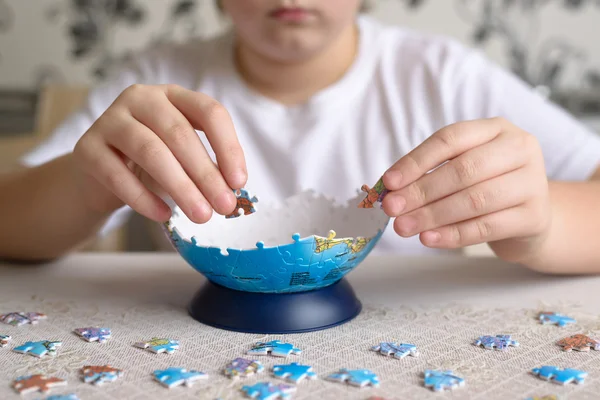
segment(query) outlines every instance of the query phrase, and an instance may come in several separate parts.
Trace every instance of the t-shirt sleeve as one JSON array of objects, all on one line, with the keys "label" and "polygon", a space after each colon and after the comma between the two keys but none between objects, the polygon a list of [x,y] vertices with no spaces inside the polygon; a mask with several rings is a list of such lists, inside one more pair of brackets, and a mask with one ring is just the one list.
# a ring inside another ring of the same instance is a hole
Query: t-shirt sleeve
[{"label": "t-shirt sleeve", "polygon": [[600,166],[600,136],[557,105],[543,97],[522,80],[489,60],[479,52],[475,51],[467,56],[455,75],[456,79],[447,85],[454,85],[453,98],[448,99],[453,122],[491,117],[502,117],[536,137],[543,151],[547,175],[551,180],[579,181],[588,179]]}]

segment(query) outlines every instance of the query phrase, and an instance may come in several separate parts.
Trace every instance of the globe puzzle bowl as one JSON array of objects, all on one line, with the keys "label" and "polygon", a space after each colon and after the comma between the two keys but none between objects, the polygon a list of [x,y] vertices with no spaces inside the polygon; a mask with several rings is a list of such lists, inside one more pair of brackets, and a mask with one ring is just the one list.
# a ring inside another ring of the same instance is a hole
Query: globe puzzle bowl
[{"label": "globe puzzle bowl", "polygon": [[281,204],[258,204],[256,213],[228,219],[216,215],[206,224],[195,224],[176,208],[165,230],[175,248],[184,259],[208,280],[190,303],[189,313],[200,322],[213,326],[230,330],[263,333],[283,333],[309,331],[326,328],[348,321],[360,313],[361,305],[347,281],[343,278],[364,260],[380,239],[390,219],[379,207],[367,209],[357,207],[361,199],[357,197],[343,204],[337,203],[331,198],[306,191],[289,198]]}]

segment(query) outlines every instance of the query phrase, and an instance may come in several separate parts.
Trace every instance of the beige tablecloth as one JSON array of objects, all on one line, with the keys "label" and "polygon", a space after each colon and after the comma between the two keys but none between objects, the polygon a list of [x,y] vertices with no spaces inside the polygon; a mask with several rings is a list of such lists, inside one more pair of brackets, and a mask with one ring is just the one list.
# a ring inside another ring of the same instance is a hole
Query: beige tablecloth
[{"label": "beige tablecloth", "polygon": [[[261,356],[267,370],[258,377],[236,382],[230,381],[221,374],[222,368],[235,357],[240,357],[257,340],[280,339],[291,342],[304,352],[287,360],[312,365],[320,379],[299,384],[293,399],[365,399],[374,395],[395,399],[523,399],[535,395],[558,394],[570,399],[600,399],[600,351],[564,353],[554,342],[572,333],[600,334],[600,277],[561,278],[544,276],[491,259],[433,258],[370,258],[348,276],[365,306],[362,315],[348,324],[321,332],[284,336],[265,336],[227,332],[201,325],[186,315],[185,306],[203,279],[176,255],[139,254],[135,255],[77,255],[47,266],[0,266],[0,313],[21,310],[47,313],[48,319],[35,326],[13,327],[0,324],[0,332],[14,336],[11,345],[0,350],[0,399],[20,398],[10,387],[11,380],[23,374],[44,373],[68,380],[68,386],[52,390],[50,394],[75,393],[82,399],[243,399],[240,387],[261,380],[282,382],[271,375],[270,367],[285,360]],[[211,377],[191,387],[164,388],[152,380],[152,371],[170,366],[177,366],[204,371]],[[563,386],[540,380],[528,372],[533,368],[544,364],[583,369],[590,373],[584,384]],[[381,387],[360,389],[325,381],[324,377],[343,367],[372,369],[381,379]],[[452,369],[466,380],[466,386],[449,393],[437,394],[423,387],[422,371],[429,369]],[[116,382],[97,387],[81,382],[79,368],[88,365],[108,365],[124,369],[125,375]],[[378,355],[369,349],[378,342],[391,340],[417,344],[420,357],[398,360]],[[61,340],[63,344],[55,357],[39,359],[13,352],[12,348],[30,340]],[[506,352],[483,350],[472,345],[473,339],[486,334],[511,334],[521,345]],[[182,346],[174,355],[155,354],[133,347],[134,343],[153,336],[164,336],[179,340]],[[113,337],[103,344],[85,342],[72,333],[73,328],[97,325],[112,328]],[[561,311],[577,319],[577,324],[563,328],[538,324],[536,316],[539,310]],[[41,398],[38,393],[25,398]]]}]

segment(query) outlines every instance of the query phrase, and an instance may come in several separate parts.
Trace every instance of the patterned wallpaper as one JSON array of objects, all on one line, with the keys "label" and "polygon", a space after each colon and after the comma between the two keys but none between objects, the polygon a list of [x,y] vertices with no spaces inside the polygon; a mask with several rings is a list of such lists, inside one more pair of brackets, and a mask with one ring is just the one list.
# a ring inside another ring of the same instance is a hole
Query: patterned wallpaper
[{"label": "patterned wallpaper", "polygon": [[[0,87],[33,88],[48,80],[91,84],[103,79],[110,68],[136,50],[162,41],[181,40],[193,35],[208,36],[216,33],[227,24],[214,8],[212,0],[38,0],[34,1],[0,0]],[[556,91],[566,88],[593,88],[600,91],[600,46],[596,43],[600,33],[600,0],[370,0],[374,7],[371,13],[384,21],[455,37],[472,46],[481,47],[492,58],[534,85],[544,86]]]}]

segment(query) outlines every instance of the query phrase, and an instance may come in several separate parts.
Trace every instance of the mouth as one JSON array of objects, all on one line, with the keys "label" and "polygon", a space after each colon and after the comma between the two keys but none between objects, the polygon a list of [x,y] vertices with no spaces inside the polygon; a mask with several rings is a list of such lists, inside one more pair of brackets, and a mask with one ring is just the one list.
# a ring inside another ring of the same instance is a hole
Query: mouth
[{"label": "mouth", "polygon": [[303,8],[295,7],[281,7],[274,10],[269,13],[269,17],[274,19],[278,21],[289,23],[301,23],[305,22],[314,17],[315,13],[309,10]]}]

